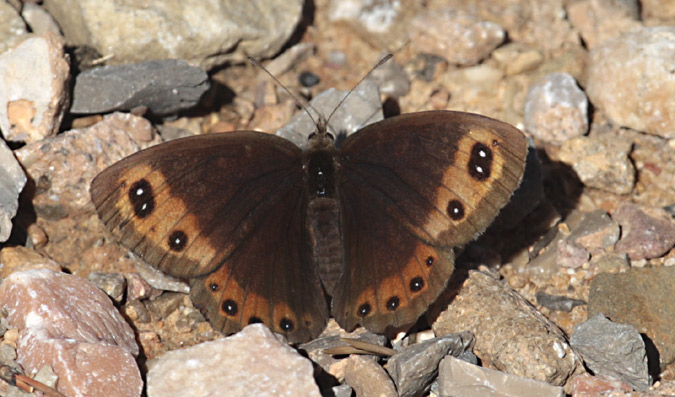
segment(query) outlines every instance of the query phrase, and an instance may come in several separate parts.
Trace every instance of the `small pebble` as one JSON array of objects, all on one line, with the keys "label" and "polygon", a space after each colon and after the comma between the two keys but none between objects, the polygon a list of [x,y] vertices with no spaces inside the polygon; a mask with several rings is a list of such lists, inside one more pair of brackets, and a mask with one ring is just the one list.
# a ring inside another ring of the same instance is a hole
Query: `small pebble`
[{"label": "small pebble", "polygon": [[106,293],[111,299],[119,304],[124,296],[126,281],[123,275],[116,273],[109,273],[91,272],[87,279]]},{"label": "small pebble", "polygon": [[299,80],[301,84],[305,87],[310,87],[314,86],[320,82],[320,81],[319,77],[315,74],[311,72],[305,71],[306,72],[302,72],[299,76]]},{"label": "small pebble", "polygon": [[548,309],[553,311],[557,311],[570,312],[574,307],[584,305],[587,303],[583,300],[573,299],[565,296],[553,295],[548,294],[542,291],[538,291],[535,296],[539,304]]},{"label": "small pebble", "polygon": [[525,101],[524,117],[525,121],[525,130],[538,139],[557,144],[574,137],[583,136],[588,130],[588,100],[585,94],[578,86],[574,78],[566,73],[553,73],[543,77],[530,86]]}]

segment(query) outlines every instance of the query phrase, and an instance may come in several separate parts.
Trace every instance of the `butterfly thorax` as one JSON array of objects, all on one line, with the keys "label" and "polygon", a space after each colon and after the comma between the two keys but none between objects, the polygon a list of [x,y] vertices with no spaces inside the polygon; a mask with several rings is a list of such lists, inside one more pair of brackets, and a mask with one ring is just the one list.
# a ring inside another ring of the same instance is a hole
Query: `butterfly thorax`
[{"label": "butterfly thorax", "polygon": [[336,172],[338,168],[337,158],[339,153],[333,144],[332,140],[326,133],[318,133],[310,138],[310,147],[303,152],[303,169],[305,173],[306,183],[306,193],[309,199],[318,198],[336,198]]},{"label": "butterfly thorax", "polygon": [[307,207],[306,228],[312,248],[314,262],[318,267],[322,283],[330,295],[344,270],[341,228],[341,216],[337,188],[337,176],[339,169],[337,149],[334,147],[332,139],[325,133],[318,133],[310,139],[310,146],[303,154],[303,169],[305,173],[305,191]]}]

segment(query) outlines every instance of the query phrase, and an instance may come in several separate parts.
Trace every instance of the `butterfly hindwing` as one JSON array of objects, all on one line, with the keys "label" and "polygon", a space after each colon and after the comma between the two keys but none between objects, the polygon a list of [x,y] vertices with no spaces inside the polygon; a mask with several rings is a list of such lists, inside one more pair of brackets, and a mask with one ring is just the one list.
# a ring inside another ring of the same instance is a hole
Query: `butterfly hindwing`
[{"label": "butterfly hindwing", "polygon": [[236,132],[226,134],[198,136],[176,140],[139,152],[106,169],[91,184],[91,194],[100,217],[122,243],[150,264],[171,275],[191,279],[193,303],[204,311],[211,322],[226,333],[234,332],[251,321],[262,321],[274,330],[288,335],[290,339],[306,339],[319,333],[328,318],[319,278],[307,248],[304,224],[306,202],[303,195],[303,179],[300,148],[278,137],[254,132]]},{"label": "butterfly hindwing", "polygon": [[392,118],[367,126],[346,140],[341,151],[341,171],[338,181],[344,228],[345,271],[338,285],[334,299],[333,311],[339,323],[350,330],[358,323],[377,333],[389,326],[396,328],[412,324],[441,293],[454,269],[453,248],[467,243],[486,228],[509,199],[520,182],[524,168],[527,144],[523,134],[512,126],[483,116],[458,112],[422,112]]}]

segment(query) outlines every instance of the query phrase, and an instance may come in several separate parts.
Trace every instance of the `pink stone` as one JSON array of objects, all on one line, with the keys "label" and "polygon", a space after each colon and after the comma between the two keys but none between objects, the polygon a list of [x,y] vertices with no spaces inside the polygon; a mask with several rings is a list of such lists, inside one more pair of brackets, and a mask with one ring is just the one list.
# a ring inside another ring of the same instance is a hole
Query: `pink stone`
[{"label": "pink stone", "polygon": [[232,396],[321,396],[319,389],[314,380],[312,363],[287,345],[278,341],[271,331],[262,324],[254,324],[246,327],[238,333],[229,337],[207,342],[184,349],[170,351],[159,358],[148,363],[147,388],[147,397],[209,396],[223,395]]},{"label": "pink stone", "polygon": [[0,305],[7,311],[10,325],[21,330],[17,348],[18,361],[29,374],[35,374],[43,365],[50,365],[58,377],[57,390],[69,396],[140,396],[143,385],[139,370],[134,358],[139,353],[133,331],[113,305],[107,295],[89,282],[79,277],[46,269],[35,269],[11,274],[0,284]]}]

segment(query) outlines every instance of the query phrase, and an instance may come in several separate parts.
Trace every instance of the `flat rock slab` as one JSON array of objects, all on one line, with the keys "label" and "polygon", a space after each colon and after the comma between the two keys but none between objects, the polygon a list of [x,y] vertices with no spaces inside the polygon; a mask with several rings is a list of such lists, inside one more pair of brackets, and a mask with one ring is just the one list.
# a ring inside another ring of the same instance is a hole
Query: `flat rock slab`
[{"label": "flat rock slab", "polygon": [[442,396],[466,397],[497,396],[502,397],[563,397],[565,394],[562,388],[539,381],[520,377],[473,365],[451,356],[448,356],[441,361],[439,371],[439,388]]},{"label": "flat rock slab", "polygon": [[130,110],[139,106],[146,106],[150,112],[156,115],[170,114],[195,106],[202,95],[210,86],[207,73],[198,66],[192,66],[183,60],[175,59],[167,59],[124,65],[105,66],[84,71],[76,77],[73,95],[73,102],[70,110],[74,113],[105,113],[117,110]]}]

